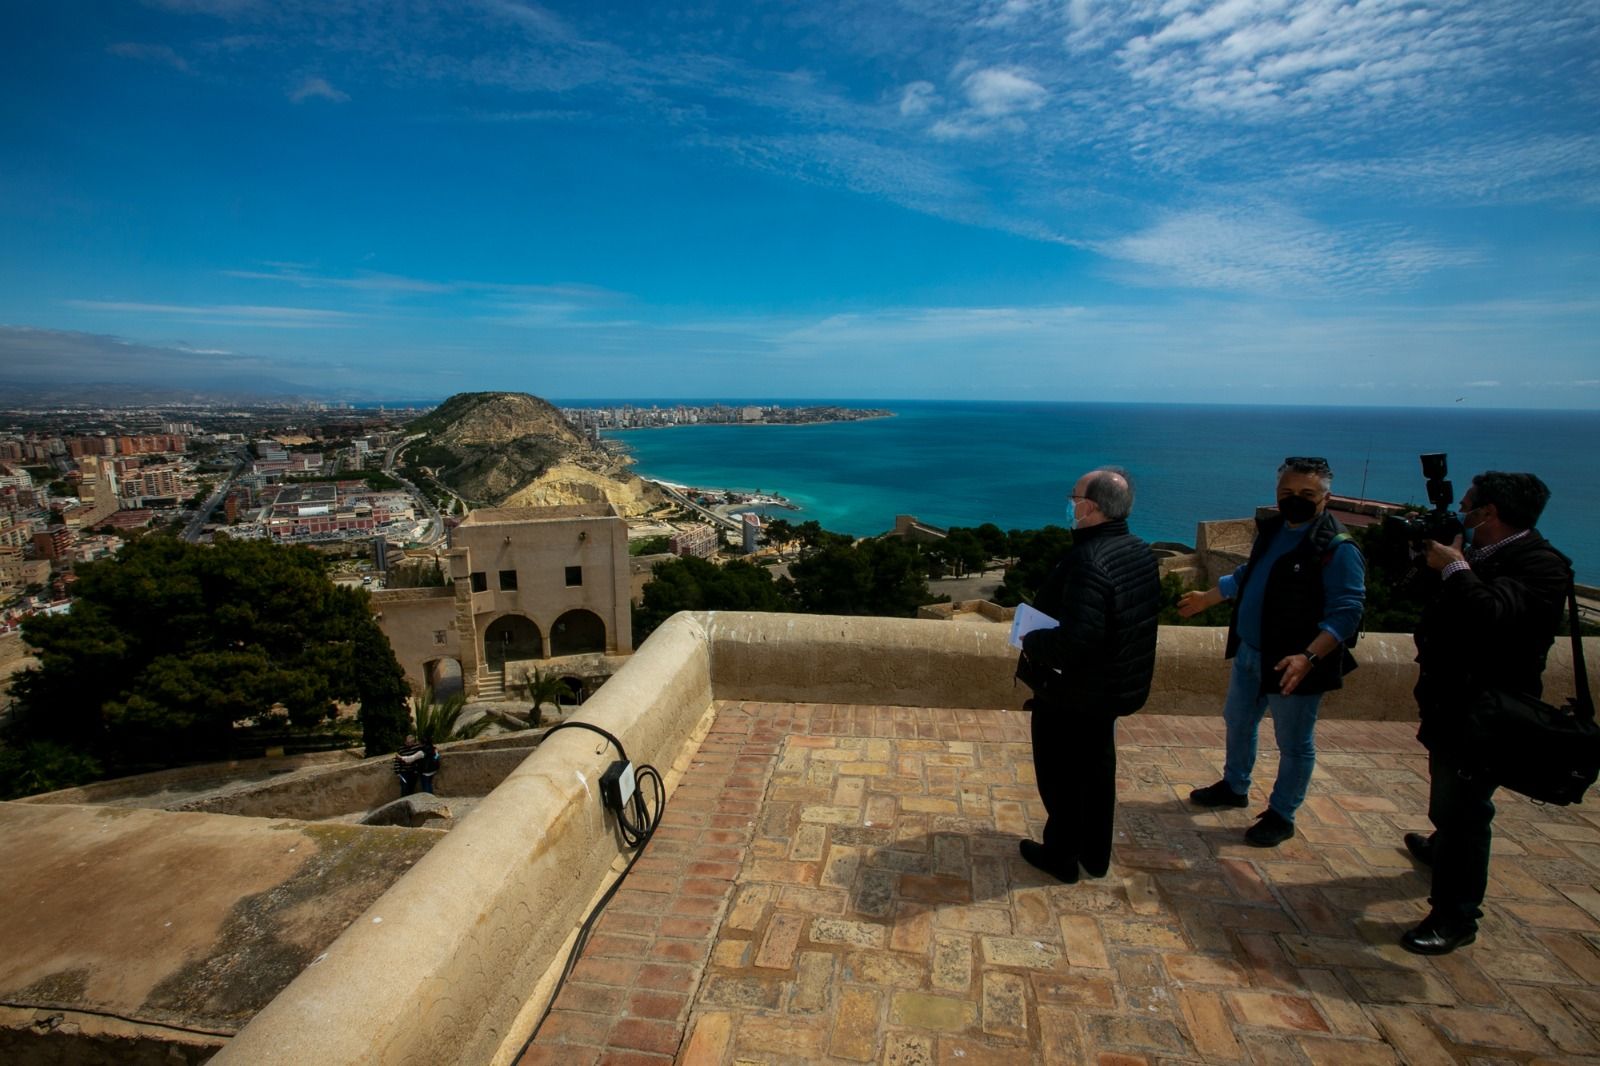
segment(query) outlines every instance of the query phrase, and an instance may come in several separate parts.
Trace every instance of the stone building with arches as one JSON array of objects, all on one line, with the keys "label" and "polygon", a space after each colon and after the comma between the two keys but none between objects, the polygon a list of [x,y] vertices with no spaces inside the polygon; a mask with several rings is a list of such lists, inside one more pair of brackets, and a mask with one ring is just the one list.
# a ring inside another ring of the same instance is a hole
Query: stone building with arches
[{"label": "stone building with arches", "polygon": [[372,597],[378,620],[414,688],[448,692],[458,685],[469,698],[495,698],[533,667],[553,671],[581,698],[616,668],[606,660],[632,653],[627,524],[607,502],[572,506],[475,509],[453,532],[445,561],[452,583],[442,588],[381,590]]}]

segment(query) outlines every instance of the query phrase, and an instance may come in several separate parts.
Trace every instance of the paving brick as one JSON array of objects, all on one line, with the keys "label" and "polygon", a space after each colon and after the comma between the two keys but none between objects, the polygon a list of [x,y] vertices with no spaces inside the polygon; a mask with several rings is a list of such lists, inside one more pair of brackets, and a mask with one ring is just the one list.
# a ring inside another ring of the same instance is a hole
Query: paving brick
[{"label": "paving brick", "polygon": [[1329,1031],[1329,1025],[1311,1001],[1301,996],[1249,991],[1230,991],[1225,994],[1238,1020],[1243,1024],[1301,1031]]},{"label": "paving brick", "polygon": [[1237,1062],[1242,1060],[1243,1052],[1234,1036],[1227,1009],[1221,997],[1214,993],[1185,989],[1178,992],[1177,999],[1186,1030],[1195,1050],[1208,1062]]},{"label": "paving brick", "polygon": [[984,1032],[997,1037],[1021,1040],[1027,1038],[1028,1026],[1026,983],[1020,975],[996,971],[984,973],[982,980],[982,1027]]},{"label": "paving brick", "polygon": [[827,953],[807,951],[802,953],[797,961],[794,980],[790,988],[786,1008],[789,1013],[797,1015],[819,1015],[830,1008],[835,972],[835,956]]},{"label": "paving brick", "polygon": [[676,1054],[682,1037],[683,1028],[675,1019],[670,1021],[642,1018],[624,1018],[615,1022],[607,1040],[611,1048],[644,1052],[657,1055],[671,1056]]},{"label": "paving brick", "polygon": [[928,965],[925,958],[887,951],[868,950],[850,953],[845,959],[843,975],[845,980],[863,984],[911,989],[923,989],[928,981]]},{"label": "paving brick", "polygon": [[1366,1008],[1408,1066],[1454,1066],[1456,1060],[1446,1049],[1434,1031],[1428,1026],[1413,1008],[1374,1006]]},{"label": "paving brick", "polygon": [[1473,1009],[1434,1010],[1428,1017],[1449,1040],[1459,1045],[1472,1045],[1529,1052],[1549,1049],[1549,1043],[1541,1032],[1524,1019],[1511,1014]]},{"label": "paving brick", "polygon": [[840,993],[828,1050],[832,1056],[854,1061],[870,1061],[876,1058],[879,1041],[881,994],[875,990],[847,985]]},{"label": "paving brick", "polygon": [[959,1032],[973,1025],[976,1019],[976,1010],[972,1002],[965,998],[910,992],[895,992],[891,1000],[890,1021],[893,1025],[944,1032]]},{"label": "paving brick", "polygon": [[1065,915],[1059,921],[1067,962],[1074,967],[1105,969],[1110,966],[1105,943],[1096,920],[1085,915]]}]

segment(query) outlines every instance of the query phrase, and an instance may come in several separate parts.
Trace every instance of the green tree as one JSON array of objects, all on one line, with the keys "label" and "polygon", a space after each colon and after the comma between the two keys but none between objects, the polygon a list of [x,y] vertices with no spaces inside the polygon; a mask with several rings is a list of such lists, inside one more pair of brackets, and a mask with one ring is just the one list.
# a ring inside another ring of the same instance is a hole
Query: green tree
[{"label": "green tree", "polygon": [[629,556],[639,556],[665,553],[670,550],[670,537],[665,534],[637,539],[629,543]]},{"label": "green tree", "polygon": [[996,602],[1004,606],[1014,606],[1023,602],[1032,602],[1046,578],[1072,542],[1072,533],[1061,527],[1050,525],[1038,530],[1021,531],[1013,530],[1008,534],[1009,546],[1015,561],[1007,570],[1004,580],[996,593]]},{"label": "green tree", "polygon": [[853,544],[838,539],[804,555],[790,567],[796,605],[804,613],[914,617],[917,607],[932,601],[926,583],[926,563],[917,549],[899,538],[886,537]]},{"label": "green tree", "polygon": [[482,733],[492,721],[489,717],[483,716],[466,725],[459,720],[466,706],[465,696],[458,694],[439,700],[431,687],[413,700],[414,733],[420,743],[437,744],[450,740],[469,739]]},{"label": "green tree", "polygon": [[780,545],[788,543],[796,538],[798,534],[795,526],[787,520],[779,518],[768,521],[763,528],[763,541],[770,545]]},{"label": "green tree", "polygon": [[441,587],[446,584],[445,576],[438,558],[409,560],[398,564],[388,571],[385,578],[387,587],[396,589],[409,588]]},{"label": "green tree", "polygon": [[46,740],[35,740],[13,747],[0,747],[0,799],[10,799],[77,786],[98,779],[103,773],[98,761],[72,748]]},{"label": "green tree", "polygon": [[1176,625],[1225,627],[1229,624],[1231,616],[1231,605],[1226,602],[1212,606],[1194,617],[1186,619],[1178,613],[1177,602],[1184,593],[1191,590],[1192,586],[1179,575],[1168,573],[1161,580],[1162,608],[1157,618],[1161,625]]},{"label": "green tree", "polygon": [[529,701],[532,705],[529,717],[530,724],[537,725],[543,720],[543,707],[547,704],[559,707],[561,699],[570,694],[568,686],[555,671],[536,667],[530,672],[524,671],[519,680],[511,683],[510,688],[519,699]]},{"label": "green tree", "polygon": [[782,611],[791,609],[791,603],[768,570],[740,559],[719,566],[694,556],[665,561],[656,566],[651,581],[644,587],[641,606],[633,612],[633,627],[636,640],[641,641],[673,614],[683,610]]},{"label": "green tree", "polygon": [[320,556],[309,549],[222,538],[212,547],[195,546],[171,537],[151,535],[124,545],[114,558],[78,566],[73,610],[63,615],[37,615],[24,622],[24,639],[39,650],[40,666],[21,675],[12,686],[19,707],[15,731],[23,740],[50,740],[90,754],[113,768],[176,763],[228,754],[236,726],[251,724],[313,729],[336,715],[336,703],[360,702],[364,736],[370,753],[392,750],[408,720],[403,673],[370,611],[366,592],[334,586]]}]

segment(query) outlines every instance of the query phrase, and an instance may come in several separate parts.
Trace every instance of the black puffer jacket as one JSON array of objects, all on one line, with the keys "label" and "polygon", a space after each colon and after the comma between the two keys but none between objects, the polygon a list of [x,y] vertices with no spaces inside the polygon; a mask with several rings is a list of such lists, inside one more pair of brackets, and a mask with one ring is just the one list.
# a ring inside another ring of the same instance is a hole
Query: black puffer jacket
[{"label": "black puffer jacket", "polygon": [[1024,638],[1024,661],[1018,675],[1035,690],[1035,701],[1049,709],[1065,708],[1120,716],[1137,712],[1148,698],[1154,667],[1161,594],[1158,564],[1149,544],[1130,534],[1125,520],[1113,520],[1075,531],[1074,542],[1043,584],[1034,606],[1060,623],[1056,628],[1033,631]]},{"label": "black puffer jacket", "polygon": [[1421,720],[1419,738],[1431,751],[1454,744],[1461,703],[1481,686],[1540,695],[1547,655],[1561,622],[1572,575],[1570,561],[1534,530],[1529,535],[1470,565],[1471,569],[1446,579],[1425,609],[1416,636],[1421,671],[1417,691]]}]

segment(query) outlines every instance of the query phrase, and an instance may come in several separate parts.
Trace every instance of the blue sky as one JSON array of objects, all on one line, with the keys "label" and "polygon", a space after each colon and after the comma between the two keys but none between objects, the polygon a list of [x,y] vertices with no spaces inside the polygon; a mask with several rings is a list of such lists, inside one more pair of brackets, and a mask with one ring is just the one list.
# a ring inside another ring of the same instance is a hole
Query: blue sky
[{"label": "blue sky", "polygon": [[9,6],[0,35],[0,382],[281,383],[351,398],[437,397],[469,389],[523,389],[554,398],[735,396],[1398,404],[1600,408],[1600,9],[1592,1],[956,0],[836,0],[540,5],[512,0],[153,0],[144,4],[58,0]]}]

